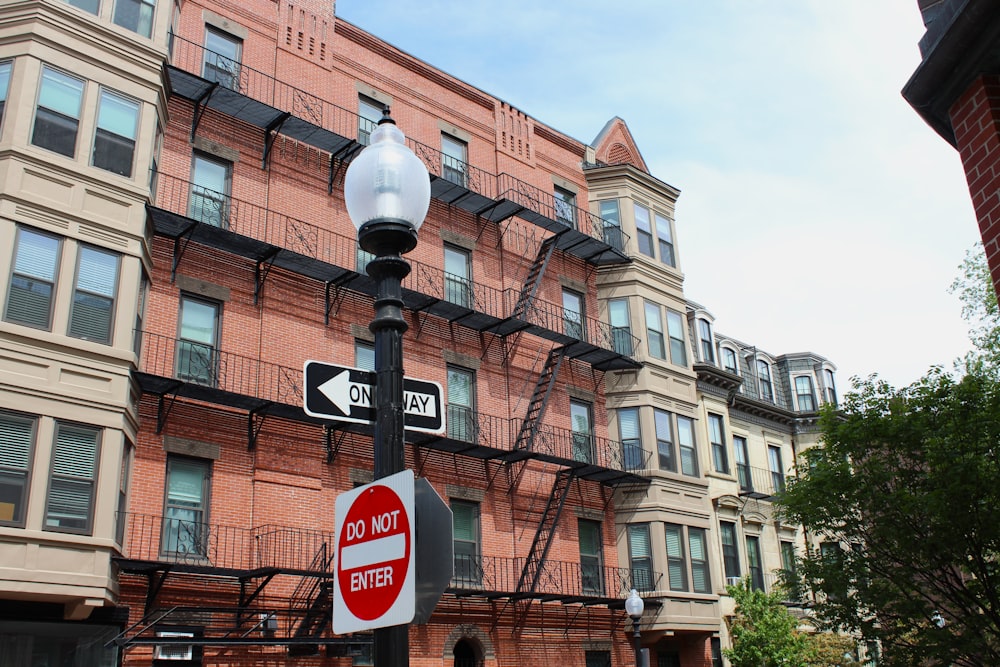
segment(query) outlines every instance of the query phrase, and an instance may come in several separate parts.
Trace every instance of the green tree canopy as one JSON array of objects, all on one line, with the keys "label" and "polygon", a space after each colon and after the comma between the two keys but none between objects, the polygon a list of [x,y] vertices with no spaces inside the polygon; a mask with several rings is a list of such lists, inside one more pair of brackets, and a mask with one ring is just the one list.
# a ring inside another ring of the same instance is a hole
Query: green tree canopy
[{"label": "green tree canopy", "polygon": [[928,660],[957,665],[1000,665],[1000,524],[996,513],[1000,503],[1000,382],[988,364],[971,364],[960,379],[937,369],[909,387],[897,390],[874,378],[858,383],[838,411],[828,407],[821,415],[823,445],[805,453],[808,464],[779,501],[784,518],[803,525],[808,534],[827,543],[808,552],[798,568],[805,585],[817,594],[817,618],[832,628],[860,633],[865,639],[881,641],[884,665],[919,665]]},{"label": "green tree canopy", "polygon": [[749,579],[745,578],[736,585],[726,587],[728,594],[734,598],[736,605],[736,614],[730,626],[733,646],[723,651],[734,667],[800,667],[807,663],[807,643],[803,636],[796,632],[797,621],[782,604],[780,592],[768,594],[752,588]]}]

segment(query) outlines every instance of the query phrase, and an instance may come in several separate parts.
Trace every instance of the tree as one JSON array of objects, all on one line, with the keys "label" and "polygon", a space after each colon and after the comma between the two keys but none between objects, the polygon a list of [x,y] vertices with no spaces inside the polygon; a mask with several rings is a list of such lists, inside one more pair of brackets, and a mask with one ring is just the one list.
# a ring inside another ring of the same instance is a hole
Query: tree
[{"label": "tree", "polygon": [[780,591],[769,594],[752,588],[748,578],[744,578],[737,585],[727,586],[727,593],[734,598],[736,605],[736,615],[730,625],[733,647],[722,651],[735,667],[799,667],[807,662],[807,645],[803,636],[796,631],[797,621],[782,604]]},{"label": "tree", "polygon": [[962,316],[970,324],[969,337],[976,349],[968,354],[962,361],[965,368],[978,367],[983,370],[991,369],[995,372],[1000,372],[1000,307],[982,243],[978,243],[967,252],[965,258],[959,267],[961,274],[952,283],[949,291],[957,295],[962,303]]},{"label": "tree", "polygon": [[808,464],[778,502],[785,519],[800,524],[821,546],[808,550],[798,569],[804,586],[816,593],[816,619],[829,628],[851,632],[881,643],[883,665],[953,664],[967,666],[1000,665],[1000,524],[996,515],[1000,502],[1000,381],[989,363],[974,363],[959,379],[935,368],[915,384],[898,391],[874,377],[857,384],[837,412],[829,407],[821,413],[822,445],[804,454]]}]

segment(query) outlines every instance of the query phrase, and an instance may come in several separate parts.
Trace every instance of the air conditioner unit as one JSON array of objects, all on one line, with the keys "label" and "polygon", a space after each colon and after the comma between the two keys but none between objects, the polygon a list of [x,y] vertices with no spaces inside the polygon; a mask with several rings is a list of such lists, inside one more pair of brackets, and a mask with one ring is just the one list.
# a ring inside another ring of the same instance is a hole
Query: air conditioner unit
[{"label": "air conditioner unit", "polygon": [[741,577],[735,577],[731,576],[726,578],[726,586],[738,586],[741,580]]},{"label": "air conditioner unit", "polygon": [[[164,645],[156,645],[154,653],[154,657],[158,660],[189,661],[193,659],[193,650],[192,645],[176,644],[168,644]],[[193,638],[193,633],[187,632],[157,631],[157,637],[180,637]]]}]

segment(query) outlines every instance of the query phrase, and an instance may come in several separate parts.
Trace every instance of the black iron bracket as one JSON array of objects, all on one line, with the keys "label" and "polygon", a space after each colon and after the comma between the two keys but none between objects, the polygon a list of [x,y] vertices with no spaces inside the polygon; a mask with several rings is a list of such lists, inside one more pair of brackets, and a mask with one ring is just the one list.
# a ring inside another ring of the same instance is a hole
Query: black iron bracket
[{"label": "black iron bracket", "polygon": [[356,142],[350,142],[339,150],[330,154],[328,182],[328,194],[332,194],[334,185],[336,178],[339,173],[341,168],[352,160],[355,154],[365,147],[361,144]]},{"label": "black iron bracket", "polygon": [[170,394],[169,403],[166,403],[167,397],[167,393],[158,395],[156,434],[161,434],[165,426],[171,410],[176,400],[176,390],[183,384],[178,382],[169,389]]},{"label": "black iron bracket", "polygon": [[212,95],[219,86],[219,82],[213,82],[200,97],[194,100],[194,111],[190,139],[193,143],[196,137],[198,127]]},{"label": "black iron bracket", "polygon": [[265,411],[273,404],[269,402],[248,412],[248,418],[247,430],[248,444],[248,451],[251,452],[255,450],[259,434],[266,420],[267,415]]},{"label": "black iron bracket", "polygon": [[170,567],[166,566],[161,570],[150,571],[147,575],[148,583],[145,604],[144,614],[148,615],[153,607],[157,597],[170,573]]},{"label": "black iron bracket", "polygon": [[255,270],[255,282],[253,302],[255,306],[258,304],[263,288],[265,282],[273,265],[275,259],[281,248],[275,246],[265,255],[256,261]]},{"label": "black iron bracket", "polygon": [[269,164],[269,159],[272,148],[282,126],[292,114],[286,111],[278,115],[264,130],[264,144],[261,169],[267,171]]},{"label": "black iron bracket", "polygon": [[194,231],[199,223],[197,222],[190,222],[174,239],[174,244],[171,268],[171,283],[175,283],[177,270],[184,253],[186,250]]},{"label": "black iron bracket", "polygon": [[335,429],[327,424],[324,428],[326,456],[326,461],[328,465],[334,462],[346,436],[346,432],[340,432],[339,437],[334,437]]}]

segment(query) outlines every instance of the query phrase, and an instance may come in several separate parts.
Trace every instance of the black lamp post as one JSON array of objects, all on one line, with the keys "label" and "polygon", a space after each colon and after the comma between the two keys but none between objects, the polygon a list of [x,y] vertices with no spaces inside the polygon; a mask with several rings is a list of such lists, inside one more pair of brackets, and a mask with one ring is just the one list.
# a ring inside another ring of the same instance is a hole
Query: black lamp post
[{"label": "black lamp post", "polygon": [[[426,167],[405,144],[404,135],[395,125],[386,107],[383,117],[371,135],[371,143],[351,163],[345,175],[344,191],[348,213],[358,230],[360,248],[376,256],[367,264],[367,273],[377,282],[377,294],[374,302],[375,316],[369,326],[375,337],[375,386],[374,478],[379,479],[405,470],[402,337],[408,326],[402,315],[403,304],[401,282],[410,272],[410,264],[400,256],[410,251],[417,245],[417,232],[427,213],[430,199],[430,184]],[[374,630],[373,655],[375,667],[405,667],[409,664],[408,624]]]},{"label": "black lamp post", "polygon": [[643,667],[641,655],[641,645],[640,622],[644,609],[644,602],[635,589],[632,589],[628,597],[625,602],[625,607],[626,611],[633,621],[633,632],[636,667]]}]

